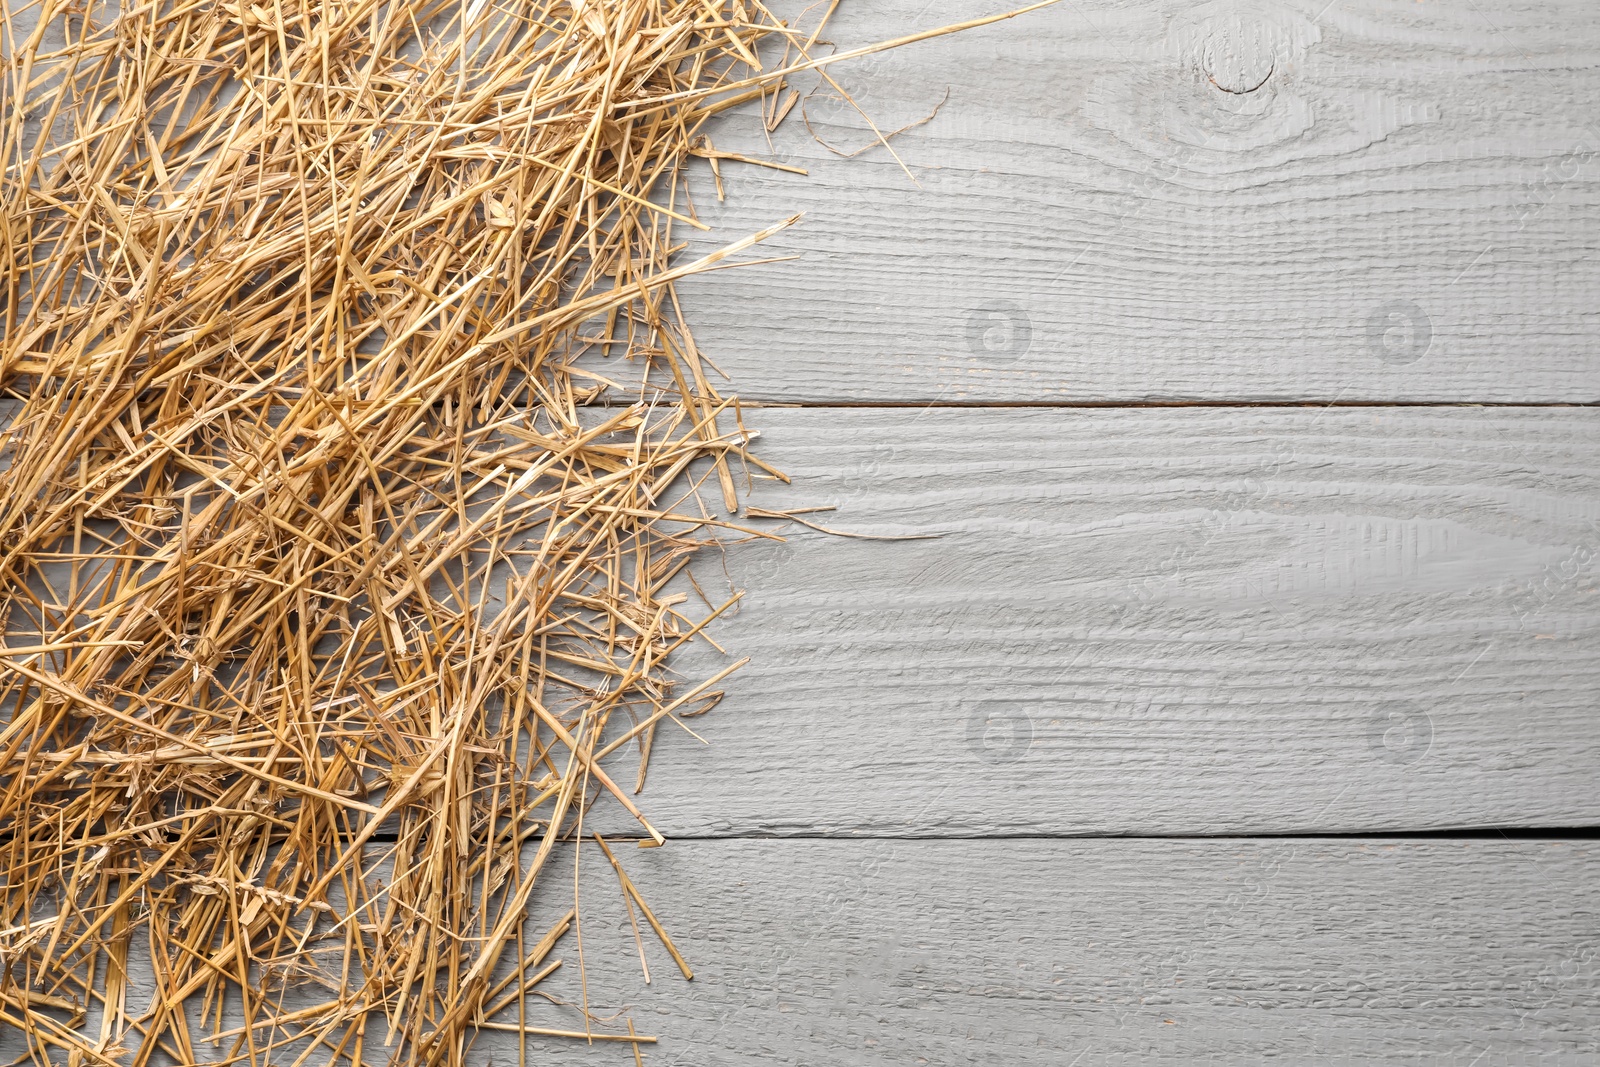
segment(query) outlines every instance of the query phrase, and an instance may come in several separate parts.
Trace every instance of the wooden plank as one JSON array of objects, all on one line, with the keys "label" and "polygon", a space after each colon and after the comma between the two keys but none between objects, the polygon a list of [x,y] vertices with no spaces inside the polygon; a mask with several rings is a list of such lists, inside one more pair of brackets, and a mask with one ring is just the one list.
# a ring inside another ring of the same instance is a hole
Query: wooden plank
[{"label": "wooden plank", "polygon": [[[527,1001],[526,1026],[581,1033],[586,1002],[597,1034],[639,1033],[659,1040],[642,1048],[647,1064],[1003,1064],[1261,1062],[1364,1064],[1590,1065],[1600,1062],[1600,851],[1593,840],[1032,840],[928,841],[694,841],[648,851],[618,850],[631,878],[695,972],[688,983],[641,919],[648,986],[616,878],[594,844],[585,843],[574,882],[569,847],[557,854],[532,940],[580,894],[582,942],[569,931],[544,963],[562,962]],[[526,1063],[628,1063],[627,1044],[528,1037]],[[464,1062],[476,1065],[519,1063],[518,1034],[482,1030]],[[145,941],[131,943],[129,1006],[139,1008],[150,996]],[[324,1002],[330,991],[314,983],[284,991],[285,1009]],[[367,1029],[369,1064],[385,1060],[381,1015]],[[0,1054],[19,1054],[20,1034],[0,1031]],[[210,1059],[227,1053],[199,1040],[195,1049]],[[515,1006],[494,1022],[516,1024]]]},{"label": "wooden plank", "polygon": [[[638,1032],[659,1036],[646,1064],[991,1064],[1024,1065],[1279,1062],[1329,1064],[1594,1064],[1600,1057],[1600,983],[1597,979],[1600,859],[1593,842],[1416,841],[1104,841],[694,842],[623,856],[631,876],[695,969],[695,980],[685,984],[658,941],[644,931],[653,984],[643,986],[633,935],[610,870],[592,845],[585,854],[583,944],[590,1009],[602,1019],[628,1008]],[[541,988],[570,1007],[530,999],[529,1024],[582,1029],[575,940],[557,946],[565,966]],[[628,1063],[627,1047],[530,1039],[527,1062]],[[469,1062],[517,1063],[511,1035],[482,1034]],[[596,1028],[626,1032],[620,1020]]]},{"label": "wooden plank", "polygon": [[[1585,0],[1519,0],[1488,6],[1469,0],[1214,0],[1201,6],[1160,0],[1084,0],[836,68],[839,82],[884,131],[939,114],[893,142],[920,189],[896,165],[851,108],[818,95],[793,111],[769,141],[747,112],[728,117],[710,130],[714,146],[809,169],[806,177],[723,162],[726,203],[717,203],[708,173],[695,187],[695,204],[716,232],[686,235],[695,254],[804,210],[805,220],[763,247],[800,260],[705,276],[683,288],[701,344],[748,397],[788,400],[1097,401],[1105,399],[1591,401],[1599,399],[1600,261],[1597,107],[1600,103],[1600,28]],[[1010,0],[935,5],[919,0],[842,4],[826,36],[844,49],[1008,7]],[[812,139],[812,132],[832,146],[866,155],[842,160]]]},{"label": "wooden plank", "polygon": [[[729,546],[726,583],[750,589],[739,614],[711,631],[732,656],[752,656],[717,710],[692,725],[710,745],[663,727],[641,804],[665,834],[1177,834],[1331,832],[1519,825],[1568,827],[1600,822],[1599,618],[1595,567],[1600,550],[1600,413],[1589,409],[1156,409],[1128,410],[762,410],[745,418],[765,431],[759,454],[793,476],[795,485],[758,484],[751,499],[767,509],[838,505],[815,519],[842,531],[940,535],[928,541],[856,541],[789,527],[789,542]],[[708,648],[677,660],[686,679],[705,678],[728,662]],[[713,562],[699,576],[713,600],[727,592]]]}]

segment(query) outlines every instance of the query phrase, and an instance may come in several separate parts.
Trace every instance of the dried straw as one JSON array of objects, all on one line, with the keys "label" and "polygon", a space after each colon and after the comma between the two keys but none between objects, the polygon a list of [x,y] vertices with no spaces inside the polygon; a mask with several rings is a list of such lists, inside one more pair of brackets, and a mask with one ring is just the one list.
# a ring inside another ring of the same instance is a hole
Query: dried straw
[{"label": "dried straw", "polygon": [[[16,1029],[40,1063],[389,1062],[459,1064],[480,1028],[648,1041],[629,1034],[529,1026],[526,1005],[556,941],[579,920],[544,873],[557,844],[581,839],[586,809],[607,793],[638,821],[642,845],[662,840],[634,803],[658,726],[715,704],[725,672],[684,687],[665,664],[733,600],[696,617],[669,584],[713,537],[756,534],[701,504],[707,478],[729,517],[750,439],[697,349],[672,284],[724,264],[788,221],[690,264],[674,264],[675,227],[694,223],[683,176],[692,155],[717,157],[701,139],[708,118],[747,101],[781,121],[789,74],[810,66],[818,32],[789,29],[753,0],[317,0],[160,0],[121,8],[40,0],[5,9],[2,386],[14,407],[0,445],[0,580],[6,646],[0,650],[0,1025]],[[609,847],[621,886],[688,978],[689,968]],[[145,957],[150,1000],[130,1007],[130,955]],[[639,761],[634,780],[604,768],[631,751]]]}]

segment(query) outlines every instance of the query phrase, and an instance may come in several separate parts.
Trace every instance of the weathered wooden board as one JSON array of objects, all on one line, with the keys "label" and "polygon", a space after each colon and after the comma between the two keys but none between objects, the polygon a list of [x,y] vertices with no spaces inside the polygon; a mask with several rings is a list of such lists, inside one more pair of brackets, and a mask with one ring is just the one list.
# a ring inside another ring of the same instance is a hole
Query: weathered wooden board
[{"label": "weathered wooden board", "polygon": [[[987,1064],[1024,1065],[1194,1063],[1594,1064],[1600,1054],[1600,855],[1593,842],[1291,841],[692,842],[622,856],[634,881],[697,972],[686,984],[647,928],[645,948],[654,983],[643,987],[634,940],[612,873],[592,845],[585,853],[583,945],[590,1008],[603,1017],[628,1007],[638,1031],[661,1039],[643,1050],[648,1064]],[[628,1048],[534,1039],[526,1062],[630,1063]],[[582,998],[575,941],[570,933],[554,954],[566,963],[542,988],[575,1006]],[[518,1062],[511,1035],[483,1034],[471,1056],[475,1064]],[[579,1012],[530,998],[529,1024],[582,1029]]]},{"label": "weathered wooden board", "polygon": [[[656,851],[618,850],[632,879],[696,973],[687,984],[647,926],[641,939],[653,982],[643,984],[637,947],[615,876],[594,844],[584,844],[576,883],[568,847],[559,851],[536,907],[547,924],[580,892],[582,947],[570,931],[550,955],[563,963],[527,1002],[527,1026],[582,1031],[585,990],[597,1033],[626,1033],[627,1020],[660,1043],[642,1046],[646,1064],[902,1064],[1235,1063],[1593,1065],[1600,1056],[1600,850],[1594,841],[1329,839],[1169,841],[1101,840],[815,841],[678,841]],[[628,1045],[528,1038],[526,1063],[630,1063]],[[518,1035],[484,1030],[465,1060],[476,1067],[519,1063]],[[130,953],[131,1009],[149,1000],[142,937]],[[366,1063],[384,1062],[382,1019],[371,1020]],[[285,996],[286,1007],[323,1002],[331,992],[314,985]],[[0,1053],[16,1055],[19,1034],[0,1032]]]},{"label": "weathered wooden board", "polygon": [[[755,542],[727,548],[729,583],[750,589],[739,616],[712,631],[731,654],[754,660],[727,683],[727,700],[693,727],[711,746],[663,727],[642,803],[665,834],[1160,834],[1326,832],[1522,825],[1569,826],[1600,822],[1600,605],[1594,568],[1600,552],[1600,411],[1568,408],[969,410],[767,409],[745,416],[764,431],[759,453],[795,478],[794,486],[757,485],[752,501],[769,509],[838,505],[812,518],[843,531],[941,535],[925,541],[856,541],[789,526],[787,543]],[[726,663],[711,649],[679,659],[685,678],[706,677]],[[715,600],[716,568],[702,565],[699,579]]]},{"label": "weathered wooden board", "polygon": [[[793,110],[771,139],[743,112],[712,128],[714,146],[808,168],[806,177],[724,162],[725,205],[717,203],[708,173],[695,187],[695,204],[716,232],[691,235],[692,249],[711,248],[803,210],[807,218],[763,248],[799,260],[706,276],[683,287],[702,344],[747,396],[791,400],[1092,401],[1110,399],[1593,401],[1600,398],[1600,196],[1595,153],[1600,146],[1600,23],[1587,0],[1332,0],[1076,0],[1003,23],[835,67],[836,79],[885,131],[940,113],[892,142],[920,188],[879,148],[841,160],[811,137],[850,152],[871,145],[873,136],[853,109],[819,95]],[[1017,6],[1010,0],[935,4],[922,0],[841,4],[827,36],[842,49]]]}]

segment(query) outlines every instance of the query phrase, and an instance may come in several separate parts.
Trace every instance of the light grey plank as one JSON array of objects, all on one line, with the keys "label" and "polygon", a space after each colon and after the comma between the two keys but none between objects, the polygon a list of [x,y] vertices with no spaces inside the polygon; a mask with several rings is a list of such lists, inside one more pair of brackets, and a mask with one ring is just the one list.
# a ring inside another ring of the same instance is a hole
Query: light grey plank
[{"label": "light grey plank", "polygon": [[[1329,839],[1171,841],[1103,840],[700,841],[618,852],[631,877],[696,973],[687,984],[648,928],[642,946],[654,980],[646,986],[616,879],[595,846],[585,843],[575,884],[571,848],[562,848],[534,905],[543,927],[568,908],[576,885],[582,907],[582,943],[569,932],[550,955],[563,963],[527,1002],[528,1026],[582,1031],[585,996],[597,1033],[625,1033],[628,1019],[656,1044],[642,1046],[647,1065],[1005,1064],[1009,1065],[1192,1063],[1590,1065],[1600,1062],[1600,856],[1593,841]],[[530,1037],[526,1063],[630,1063],[627,1046]],[[519,1063],[517,1035],[483,1030],[464,1061],[474,1067]],[[142,1007],[150,992],[142,936],[132,943],[130,1007]],[[387,1062],[381,1016],[368,1029],[369,1064]],[[287,995],[286,1009],[328,997],[315,987]],[[0,1053],[17,1054],[20,1035],[0,1032]],[[226,1055],[202,1040],[195,1049],[203,1057]]]},{"label": "light grey plank", "polygon": [[[841,530],[880,534],[939,533],[938,540],[856,541],[790,527],[790,541],[728,547],[726,583],[749,588],[741,613],[712,630],[731,656],[752,656],[719,708],[693,725],[710,747],[663,727],[642,804],[665,834],[1272,833],[1595,823],[1600,817],[1600,606],[1594,572],[1600,549],[1600,412],[1587,409],[1187,409],[1119,410],[761,410],[745,420],[765,430],[759,453],[795,478],[793,487],[758,483],[752,501],[771,510],[833,503],[838,511],[813,517]],[[677,660],[686,678],[705,677],[727,662],[709,648]],[[714,562],[699,569],[702,586],[721,579]]]},{"label": "light grey plank", "polygon": [[[604,1016],[628,1007],[639,1032],[660,1036],[645,1064],[801,1064],[1249,1064],[1592,1064],[1599,1060],[1600,984],[1597,980],[1600,859],[1591,842],[1271,841],[692,842],[623,856],[631,875],[698,973],[683,983],[657,940],[645,942],[654,982],[646,988],[613,875],[591,846],[585,856],[583,945],[591,1009]],[[528,1062],[629,1063],[625,1049],[535,1041]],[[555,954],[567,961],[546,989],[575,1006],[582,996],[571,934]],[[472,1062],[515,1063],[507,1037],[483,1034]],[[581,1027],[578,1011],[533,1001],[530,1022]]]},{"label": "light grey plank", "polygon": [[[923,118],[950,93],[938,117],[893,142],[921,189],[879,148],[845,161],[814,142],[798,108],[768,142],[748,112],[731,115],[711,130],[715,146],[807,167],[809,178],[725,163],[726,204],[717,204],[708,175],[695,185],[695,204],[717,232],[691,235],[694,250],[713,247],[803,210],[807,218],[764,248],[800,260],[706,276],[683,287],[702,345],[748,397],[791,400],[1412,399],[1591,401],[1600,398],[1599,256],[1600,26],[1586,0],[1434,0],[1212,0],[1078,0],[1000,24],[837,67],[838,80],[885,131]],[[1010,0],[931,5],[922,0],[842,4],[828,36],[843,49],[1011,6]],[[847,151],[872,145],[871,134],[851,109],[816,97],[808,108],[816,134]]]}]

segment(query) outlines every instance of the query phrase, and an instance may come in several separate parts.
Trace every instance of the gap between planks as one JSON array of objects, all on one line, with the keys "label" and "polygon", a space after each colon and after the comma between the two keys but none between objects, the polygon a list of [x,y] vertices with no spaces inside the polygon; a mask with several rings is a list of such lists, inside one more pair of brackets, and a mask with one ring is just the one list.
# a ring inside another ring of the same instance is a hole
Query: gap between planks
[{"label": "gap between planks", "polygon": [[[780,402],[753,400],[737,397],[740,408],[747,410],[907,410],[1120,409],[1150,409],[1189,408],[1265,410],[1399,408],[1455,409],[1581,409],[1600,408],[1600,402],[1453,401],[1368,401],[1314,400],[1250,401],[1246,400],[1092,401],[1002,401],[984,400],[962,401],[786,401]],[[628,407],[637,400],[595,401],[580,406],[597,408]]]},{"label": "gap between planks", "polygon": [[[693,833],[668,836],[668,844],[765,841],[826,842],[1045,841],[1081,841],[1112,840],[1130,842],[1155,841],[1251,842],[1256,841],[1423,841],[1563,841],[1600,840],[1600,824],[1563,827],[1513,826],[1501,827],[1470,827],[1435,830],[1362,830],[1315,832],[1296,831],[1245,833],[1067,833],[1002,831],[989,833],[975,832],[936,834],[841,834],[813,832],[777,833],[762,831],[734,831],[726,833]],[[373,845],[394,844],[397,838],[393,833],[379,832],[367,839]],[[608,835],[607,841],[634,846],[640,839]],[[570,838],[561,843],[573,844]]]}]

